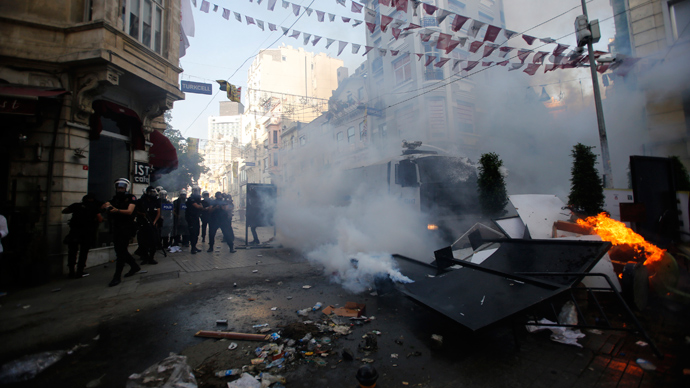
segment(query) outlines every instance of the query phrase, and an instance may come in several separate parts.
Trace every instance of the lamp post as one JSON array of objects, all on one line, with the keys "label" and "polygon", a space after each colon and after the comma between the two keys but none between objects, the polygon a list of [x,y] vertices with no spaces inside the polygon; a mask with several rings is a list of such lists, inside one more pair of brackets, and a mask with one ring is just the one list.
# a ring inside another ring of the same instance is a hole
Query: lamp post
[{"label": "lamp post", "polygon": [[[607,137],[604,117],[597,72],[596,67],[596,61],[594,57],[593,42],[594,35],[590,30],[591,26],[589,22],[586,5],[586,0],[581,0],[584,18],[578,17],[575,24],[578,47],[582,47],[582,43],[585,42],[587,46],[594,94],[599,134],[601,150],[605,179],[604,184],[606,188],[613,188],[613,177]],[[597,36],[596,41],[599,41]]]}]

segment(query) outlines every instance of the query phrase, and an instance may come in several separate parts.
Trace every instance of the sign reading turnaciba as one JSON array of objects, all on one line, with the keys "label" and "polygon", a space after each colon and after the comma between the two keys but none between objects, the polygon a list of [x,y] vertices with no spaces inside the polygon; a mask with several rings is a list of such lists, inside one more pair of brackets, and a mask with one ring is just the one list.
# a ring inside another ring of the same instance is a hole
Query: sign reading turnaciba
[{"label": "sign reading turnaciba", "polygon": [[181,81],[181,91],[184,92],[203,94],[212,95],[212,84],[202,83],[187,81]]}]

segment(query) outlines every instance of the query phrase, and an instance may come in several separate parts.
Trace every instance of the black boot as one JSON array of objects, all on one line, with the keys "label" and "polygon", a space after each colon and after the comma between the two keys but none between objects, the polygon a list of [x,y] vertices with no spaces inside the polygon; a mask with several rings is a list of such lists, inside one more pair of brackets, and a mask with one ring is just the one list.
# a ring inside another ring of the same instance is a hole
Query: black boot
[{"label": "black boot", "polygon": [[213,252],[213,245],[210,245],[208,250],[206,251],[210,253]]},{"label": "black boot", "polygon": [[237,251],[234,248],[234,244],[232,243],[227,244],[229,245],[229,251],[230,253],[234,253]]},{"label": "black boot", "polygon": [[130,270],[123,276],[126,277],[130,277],[134,275],[140,271],[141,269],[141,267],[135,263],[132,266],[131,264]]},{"label": "black boot", "polygon": [[73,266],[70,266],[69,269],[68,278],[72,279],[77,277]]},{"label": "black boot", "polygon": [[199,249],[198,249],[194,244],[191,248],[191,254],[195,254],[202,251]]},{"label": "black boot", "polygon": [[121,283],[121,275],[124,268],[124,264],[120,263],[116,263],[116,271],[113,278],[109,284],[108,286],[111,287],[115,286]]},{"label": "black boot", "polygon": [[89,273],[85,272],[83,267],[81,268],[78,267],[77,270],[76,274],[76,278],[80,278],[89,276]]}]

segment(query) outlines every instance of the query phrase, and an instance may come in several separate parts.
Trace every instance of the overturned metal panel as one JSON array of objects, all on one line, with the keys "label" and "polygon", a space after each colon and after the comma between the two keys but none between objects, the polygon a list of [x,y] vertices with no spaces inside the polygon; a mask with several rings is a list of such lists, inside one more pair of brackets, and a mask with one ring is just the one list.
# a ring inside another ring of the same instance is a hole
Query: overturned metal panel
[{"label": "overturned metal panel", "polygon": [[530,277],[529,272],[566,272],[581,273],[589,271],[606,252],[610,246],[609,242],[589,241],[528,240],[505,240],[500,243],[499,249],[483,262],[481,266],[468,263],[462,268],[447,272],[433,278],[416,276],[415,283],[407,284],[403,290],[406,295],[450,318],[472,330],[477,330],[496,322],[561,293],[579,282],[583,276],[548,276]]}]

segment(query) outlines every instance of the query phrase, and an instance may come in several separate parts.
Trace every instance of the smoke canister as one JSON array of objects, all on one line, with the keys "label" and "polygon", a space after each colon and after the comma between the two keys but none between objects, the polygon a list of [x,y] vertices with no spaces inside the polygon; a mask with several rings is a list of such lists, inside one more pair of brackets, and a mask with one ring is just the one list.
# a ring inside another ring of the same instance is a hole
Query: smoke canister
[{"label": "smoke canister", "polygon": [[376,382],[379,376],[375,368],[371,364],[367,364],[360,367],[356,373],[356,377],[359,383],[361,388],[372,388],[376,386]]}]

